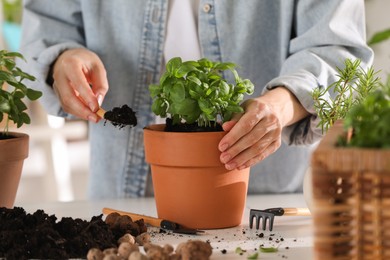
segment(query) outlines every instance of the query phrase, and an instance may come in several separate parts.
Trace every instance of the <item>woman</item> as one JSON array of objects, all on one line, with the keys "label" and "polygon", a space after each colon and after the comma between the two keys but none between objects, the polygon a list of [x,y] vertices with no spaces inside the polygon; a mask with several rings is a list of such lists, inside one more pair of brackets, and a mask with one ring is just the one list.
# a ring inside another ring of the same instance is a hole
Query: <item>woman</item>
[{"label": "woman", "polygon": [[[372,63],[373,54],[366,44],[365,35],[364,0],[330,0],[326,1],[308,0],[289,1],[279,0],[270,1],[252,0],[241,1],[227,0],[146,0],[120,0],[112,1],[82,0],[62,1],[40,0],[27,0],[24,5],[22,51],[29,60],[27,70],[39,78],[35,87],[45,93],[41,101],[50,114],[67,117],[73,116],[89,120],[91,151],[91,171],[88,196],[94,199],[153,195],[148,166],[144,159],[142,128],[155,120],[151,112],[151,100],[147,86],[158,81],[164,62],[174,56],[179,56],[186,60],[204,57],[218,61],[230,61],[238,64],[240,76],[251,80],[255,85],[255,93],[244,105],[245,113],[224,124],[224,129],[229,132],[220,143],[221,161],[227,169],[251,167],[249,193],[284,192],[302,192],[302,180],[309,163],[311,146],[322,137],[310,94],[317,86],[326,86],[335,81],[337,67],[341,67],[346,58],[362,60],[362,67]],[[100,105],[107,109],[122,105],[127,104],[136,112],[138,123],[137,127],[120,130],[102,123],[95,113]]]}]

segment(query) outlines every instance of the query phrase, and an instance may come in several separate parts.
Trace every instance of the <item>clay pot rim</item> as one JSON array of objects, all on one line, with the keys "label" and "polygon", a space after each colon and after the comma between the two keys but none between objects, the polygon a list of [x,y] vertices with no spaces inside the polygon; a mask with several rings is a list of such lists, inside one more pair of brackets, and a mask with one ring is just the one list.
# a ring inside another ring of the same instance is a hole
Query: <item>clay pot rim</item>
[{"label": "clay pot rim", "polygon": [[19,143],[23,144],[21,150],[19,154],[10,154],[10,158],[0,158],[0,162],[7,162],[12,161],[23,160],[27,158],[29,154],[29,135],[25,133],[19,132],[8,132],[8,134],[15,137],[15,138],[4,139],[0,139],[0,142],[1,152],[5,153],[4,152],[12,150],[11,146],[12,147],[13,147]]},{"label": "clay pot rim", "polygon": [[[25,138],[30,136],[28,134],[23,132],[19,132],[9,131],[8,134],[10,136],[12,136],[16,138],[24,137]],[[4,131],[0,131],[0,134],[3,135],[4,135],[5,132]],[[0,139],[0,141],[3,140],[13,140],[11,139]]]}]

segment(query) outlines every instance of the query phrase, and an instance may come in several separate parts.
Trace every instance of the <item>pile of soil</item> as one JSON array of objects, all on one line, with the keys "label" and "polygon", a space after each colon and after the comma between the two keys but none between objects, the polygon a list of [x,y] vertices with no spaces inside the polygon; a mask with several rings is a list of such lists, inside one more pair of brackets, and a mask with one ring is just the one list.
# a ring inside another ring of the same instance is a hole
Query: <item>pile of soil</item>
[{"label": "pile of soil", "polygon": [[62,218],[59,222],[54,215],[48,215],[42,210],[38,210],[32,214],[27,213],[23,208],[15,207],[12,209],[4,208],[0,208],[0,259],[4,258],[8,260],[17,259],[56,259],[85,258],[90,248],[98,248],[102,250],[117,246],[118,239],[128,232],[135,236],[147,230],[143,220],[134,222],[139,226],[136,230],[128,225],[117,226],[110,226],[102,219],[103,215],[95,216],[88,221],[77,218],[75,219],[68,217]]}]

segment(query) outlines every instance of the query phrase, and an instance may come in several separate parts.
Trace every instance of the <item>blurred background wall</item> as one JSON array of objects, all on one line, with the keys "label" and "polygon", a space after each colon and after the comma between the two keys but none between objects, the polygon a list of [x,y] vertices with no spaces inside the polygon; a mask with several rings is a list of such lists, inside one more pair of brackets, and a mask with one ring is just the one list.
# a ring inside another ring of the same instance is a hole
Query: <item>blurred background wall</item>
[{"label": "blurred background wall", "polygon": [[[44,112],[39,103],[37,102],[30,105],[30,113],[32,117],[32,124],[20,130],[30,134],[30,156],[25,162],[24,169],[16,200],[16,205],[20,202],[51,201],[65,201],[86,199],[86,187],[88,178],[89,152],[89,146],[87,138],[87,124],[83,121],[67,121],[61,118],[49,116]],[[22,0],[1,0],[0,11],[0,25],[1,29],[0,40],[0,48],[17,51],[19,47],[20,33],[21,6]],[[379,32],[390,29],[390,17],[388,13],[390,6],[390,0],[366,0],[367,40]],[[390,40],[385,40],[372,46],[375,53],[374,68],[381,71],[379,76],[384,80],[390,72]]]},{"label": "blurred background wall", "polygon": [[390,73],[390,17],[388,13],[390,9],[390,0],[366,0],[366,19],[367,37],[369,41],[375,34],[380,32],[384,32],[384,40],[371,46],[375,53],[374,66],[375,70],[381,70],[379,75],[384,81]]}]

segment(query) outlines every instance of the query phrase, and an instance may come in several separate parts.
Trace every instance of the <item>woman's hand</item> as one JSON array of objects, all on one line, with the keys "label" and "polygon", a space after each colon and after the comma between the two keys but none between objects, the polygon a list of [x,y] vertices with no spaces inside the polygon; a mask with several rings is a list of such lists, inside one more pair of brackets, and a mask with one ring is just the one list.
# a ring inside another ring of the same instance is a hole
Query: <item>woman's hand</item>
[{"label": "woman's hand", "polygon": [[281,135],[283,127],[294,123],[309,115],[296,98],[290,91],[283,87],[278,87],[268,92],[263,96],[254,99],[250,99],[243,103],[245,114],[238,114],[230,121],[224,123],[223,129],[228,132],[219,143],[219,149],[221,152],[220,160],[228,170],[247,168],[263,160],[277,150],[281,144]]},{"label": "woman's hand", "polygon": [[81,49],[71,49],[64,52],[59,56],[54,65],[53,72],[53,78],[54,80],[53,87],[59,98],[64,111],[80,118],[94,122],[98,122],[100,119],[95,113],[101,104],[108,89],[108,83],[106,75],[106,71],[102,62],[96,54],[86,49],[79,48]]}]

